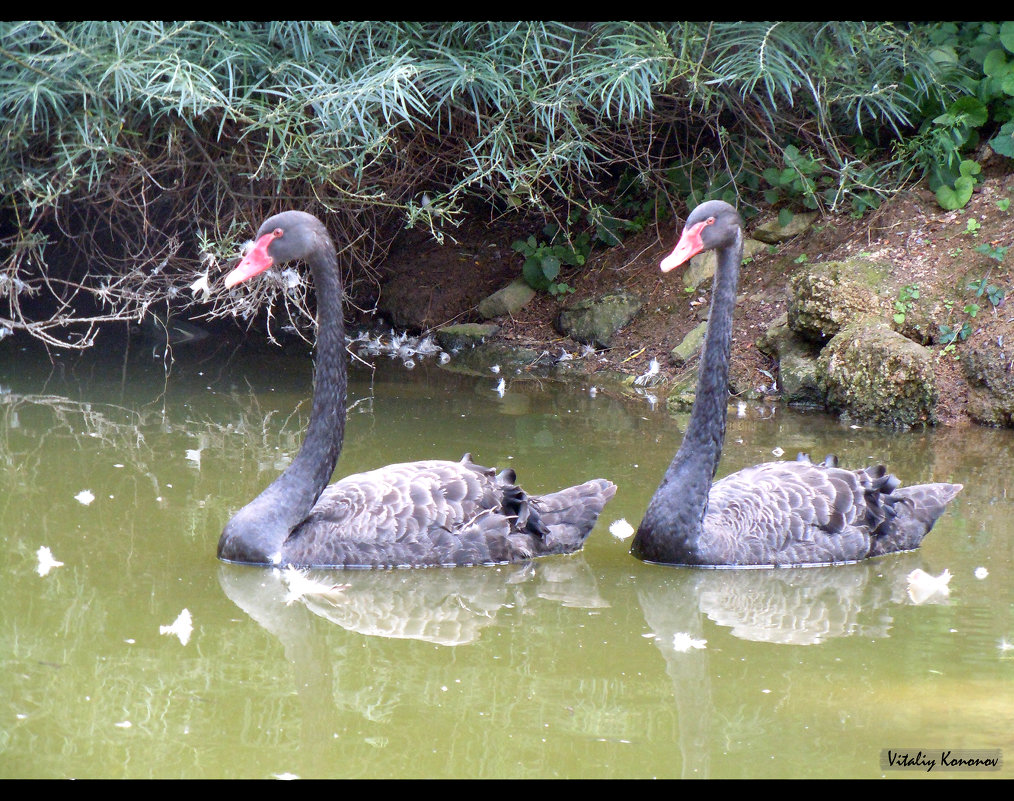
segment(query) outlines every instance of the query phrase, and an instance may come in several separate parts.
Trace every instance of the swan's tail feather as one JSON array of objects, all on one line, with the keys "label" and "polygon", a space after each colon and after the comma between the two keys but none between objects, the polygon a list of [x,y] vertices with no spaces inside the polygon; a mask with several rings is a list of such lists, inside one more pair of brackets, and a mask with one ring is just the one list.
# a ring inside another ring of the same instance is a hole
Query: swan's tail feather
[{"label": "swan's tail feather", "polygon": [[615,495],[616,485],[606,479],[594,479],[579,485],[545,495],[530,498],[529,529],[531,529],[533,514],[546,532],[535,544],[538,554],[567,553],[580,549],[593,528],[604,507]]},{"label": "swan's tail feather", "polygon": [[934,483],[895,488],[882,499],[891,512],[883,524],[871,536],[870,557],[891,553],[916,549],[952,500],[963,488],[962,484]]}]

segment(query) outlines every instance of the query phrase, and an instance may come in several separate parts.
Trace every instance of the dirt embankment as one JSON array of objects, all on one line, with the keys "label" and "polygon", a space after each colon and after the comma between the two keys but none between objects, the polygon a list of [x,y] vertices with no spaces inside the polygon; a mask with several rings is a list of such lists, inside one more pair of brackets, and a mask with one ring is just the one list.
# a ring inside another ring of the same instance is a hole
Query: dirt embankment
[{"label": "dirt embankment", "polygon": [[[807,233],[769,249],[743,265],[736,313],[731,373],[733,386],[770,387],[775,365],[755,347],[757,339],[786,308],[786,279],[802,261],[842,260],[858,255],[890,264],[889,292],[908,304],[909,314],[923,313],[929,346],[935,351],[939,422],[952,425],[968,421],[969,385],[960,361],[961,352],[978,337],[1002,337],[1014,321],[1014,307],[1006,296],[1014,295],[1014,252],[998,261],[996,248],[1014,245],[1014,174],[1005,173],[988,176],[963,210],[942,211],[931,192],[921,187],[898,194],[859,220],[843,214],[817,221]],[[637,292],[644,302],[636,318],[612,338],[608,349],[599,355],[598,367],[636,375],[645,372],[651,359],[658,359],[663,379],[673,380],[696,368],[696,361],[677,369],[667,354],[699,322],[710,298],[710,284],[688,294],[678,276],[661,274],[657,264],[675,243],[683,220],[672,219],[627,238],[620,246],[594,251],[586,264],[560,275],[576,292],[558,299],[542,293],[512,317],[498,319],[500,338],[509,343],[557,353],[563,348],[576,352],[575,343],[555,331],[552,324],[563,303],[621,287]],[[510,248],[513,241],[538,231],[515,221],[485,225],[474,221],[450,232],[457,242],[439,245],[417,233],[409,232],[394,246],[385,268],[392,277],[382,291],[401,294],[425,329],[476,318],[476,303],[520,274],[522,257]],[[962,328],[967,336],[945,353],[939,327]],[[998,304],[967,286],[981,280],[1006,294]],[[919,287],[919,299],[901,293],[901,287]],[[937,298],[933,307],[919,308],[922,298]],[[984,244],[994,255],[982,253]]]}]

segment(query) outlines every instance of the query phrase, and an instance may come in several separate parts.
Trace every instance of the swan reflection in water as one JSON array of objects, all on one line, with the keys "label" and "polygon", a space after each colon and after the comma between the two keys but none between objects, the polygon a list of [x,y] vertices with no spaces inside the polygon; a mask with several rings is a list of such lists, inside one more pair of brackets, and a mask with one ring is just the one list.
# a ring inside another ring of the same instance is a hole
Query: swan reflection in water
[{"label": "swan reflection in water", "polygon": [[246,568],[221,568],[220,582],[228,597],[262,626],[284,640],[293,634],[293,617],[302,605],[314,614],[350,632],[368,636],[416,640],[446,646],[465,645],[477,641],[485,628],[495,624],[501,610],[543,602],[578,608],[597,609],[609,606],[598,591],[595,577],[581,555],[562,559],[529,564],[478,568],[466,571],[444,569],[378,571],[374,570],[306,571],[299,574],[302,580],[311,580],[319,585],[321,592],[292,595],[292,575],[280,570],[254,570]]}]

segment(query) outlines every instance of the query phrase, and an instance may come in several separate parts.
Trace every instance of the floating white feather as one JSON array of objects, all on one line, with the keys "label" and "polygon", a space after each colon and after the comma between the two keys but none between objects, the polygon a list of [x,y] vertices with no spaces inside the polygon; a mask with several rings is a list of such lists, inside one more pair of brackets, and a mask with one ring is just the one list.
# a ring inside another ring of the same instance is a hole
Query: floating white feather
[{"label": "floating white feather", "polygon": [[703,639],[697,639],[693,637],[688,633],[684,632],[676,632],[673,638],[673,648],[678,652],[688,652],[693,649],[705,649],[707,641]]},{"label": "floating white feather", "polygon": [[41,546],[37,552],[38,565],[36,569],[39,576],[45,576],[50,572],[52,568],[63,566],[65,563],[55,560],[49,547],[45,546]]},{"label": "floating white feather", "polygon": [[178,637],[182,645],[187,645],[193,630],[192,617],[188,609],[184,608],[173,623],[167,626],[160,626],[160,634],[165,635],[174,635]]},{"label": "floating white feather", "polygon": [[933,576],[921,569],[916,569],[907,575],[909,598],[916,604],[921,604],[933,598],[945,598],[949,596],[949,589],[948,585],[952,576],[947,568],[938,576]]}]

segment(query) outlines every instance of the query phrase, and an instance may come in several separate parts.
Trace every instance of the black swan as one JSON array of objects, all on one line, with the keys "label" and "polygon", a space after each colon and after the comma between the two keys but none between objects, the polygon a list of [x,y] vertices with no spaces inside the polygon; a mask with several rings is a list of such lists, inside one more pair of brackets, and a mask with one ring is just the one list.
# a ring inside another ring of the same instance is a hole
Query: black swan
[{"label": "black swan", "polygon": [[726,427],[728,372],[734,303],[743,246],[742,220],[735,209],[723,201],[708,201],[697,207],[689,217],[676,248],[659,265],[665,273],[706,249],[718,251],[713,298],[693,409],[681,445],[650,502],[632,544],[631,553],[642,560],[665,564],[725,567],[815,565],[853,562],[889,553],[915,549],[963,485],[939,483],[900,488],[900,482],[881,465],[854,471],[838,468],[834,457],[814,465],[802,454],[797,461],[771,462],[744,469],[712,484],[720,458]]},{"label": "black swan", "polygon": [[304,442],[290,465],[257,497],[237,512],[226,526],[219,541],[218,558],[228,562],[257,565],[291,565],[299,567],[402,567],[457,566],[514,562],[550,554],[568,553],[580,549],[606,503],[614,496],[616,485],[601,478],[543,496],[530,495],[516,485],[514,470],[496,471],[473,464],[468,453],[460,462],[432,460],[393,465],[348,477],[327,486],[342,449],[346,412],[347,379],[341,281],[334,244],[322,222],[310,214],[291,210],[265,220],[250,251],[224,281],[229,288],[280,263],[301,259],[310,264],[317,300],[317,341],[316,374],[311,417]]}]

